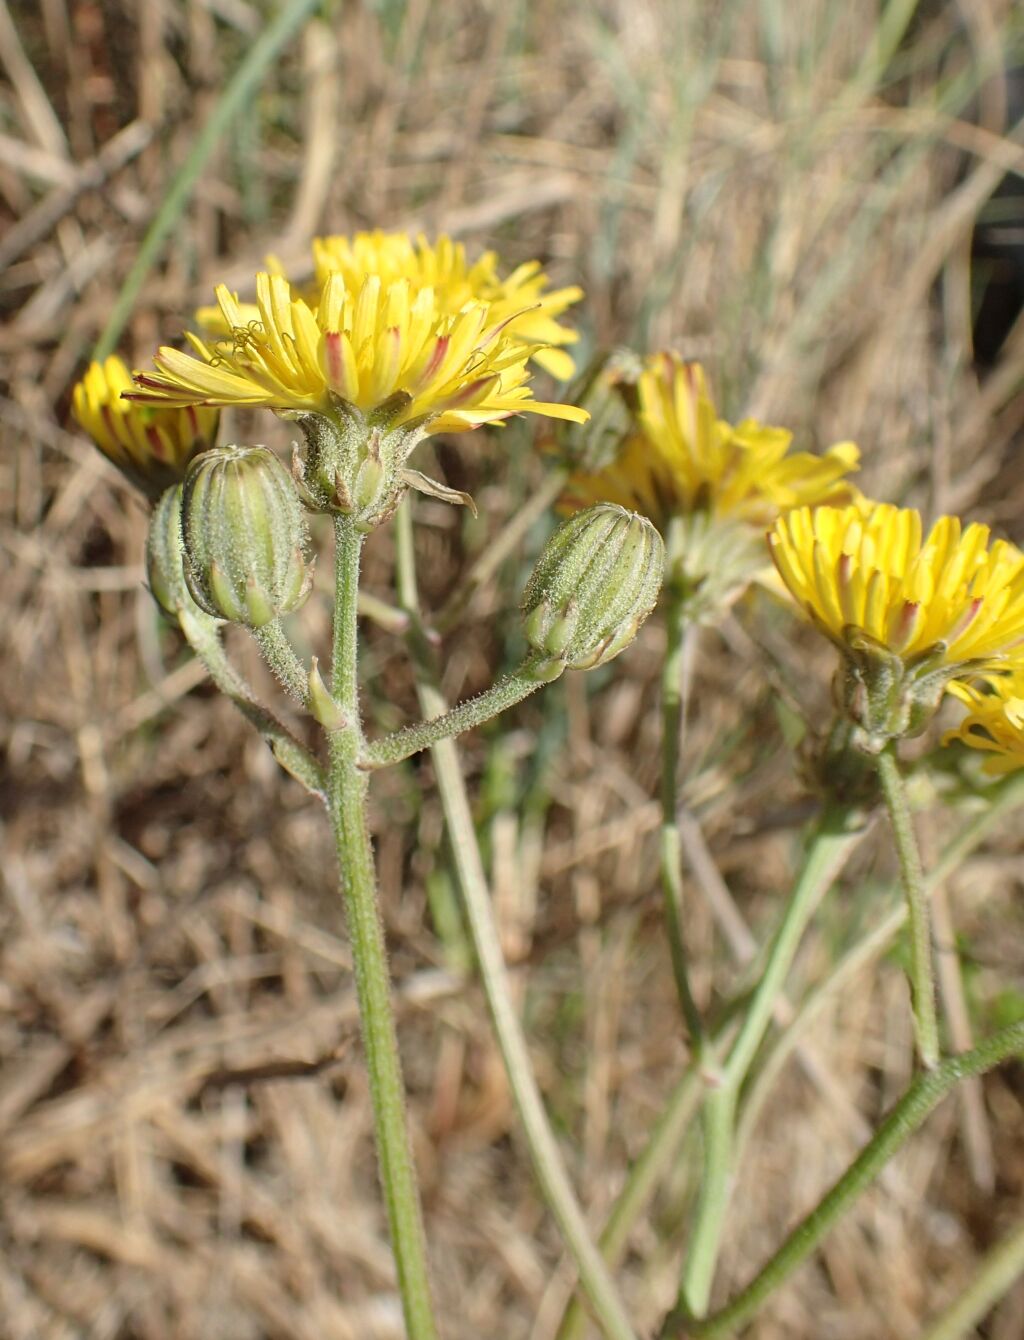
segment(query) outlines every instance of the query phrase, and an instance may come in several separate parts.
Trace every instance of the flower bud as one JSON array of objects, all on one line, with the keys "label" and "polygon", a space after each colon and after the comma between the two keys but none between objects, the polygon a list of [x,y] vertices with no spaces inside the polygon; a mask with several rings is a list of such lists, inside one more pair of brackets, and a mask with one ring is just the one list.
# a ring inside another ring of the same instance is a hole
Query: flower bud
[{"label": "flower bud", "polygon": [[256,629],[302,605],[311,588],[311,570],[307,555],[307,529],[299,496],[287,468],[265,447],[228,446],[204,453],[192,466],[185,480],[182,503],[182,535],[186,584],[195,602],[211,615]]},{"label": "flower bud", "polygon": [[648,519],[614,504],[600,503],[575,514],[554,533],[540,555],[521,601],[527,640],[538,654],[572,669],[590,669],[611,659],[629,644],[655,605],[661,585],[664,563],[664,545],[658,532]]},{"label": "flower bud", "polygon": [[165,490],[154,508],[147,537],[146,562],[148,585],[152,596],[166,613],[175,617],[182,605],[192,605],[193,601],[186,584],[183,565],[182,529],[181,520],[182,486],[178,484]]},{"label": "flower bud", "polygon": [[165,408],[134,404],[122,395],[135,389],[128,367],[115,355],[100,363],[94,362],[73,390],[72,415],[109,460],[154,503],[168,487],[182,479],[191,460],[215,441],[220,411],[201,406]]}]

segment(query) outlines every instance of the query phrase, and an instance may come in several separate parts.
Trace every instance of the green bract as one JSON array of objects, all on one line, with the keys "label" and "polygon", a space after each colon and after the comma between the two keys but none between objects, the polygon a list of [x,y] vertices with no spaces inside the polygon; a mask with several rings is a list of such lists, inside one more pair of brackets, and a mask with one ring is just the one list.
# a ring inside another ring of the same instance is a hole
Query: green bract
[{"label": "green bract", "polygon": [[194,606],[184,575],[181,520],[182,486],[178,484],[165,490],[154,508],[147,539],[146,562],[148,586],[153,597],[165,612],[174,617],[183,606]]},{"label": "green bract", "polygon": [[273,453],[264,447],[227,446],[208,451],[195,461],[184,481],[182,503],[182,536],[185,578],[192,597],[200,607],[216,617],[258,628],[303,604],[311,585],[311,569],[306,555],[307,529],[300,500],[289,472]]},{"label": "green bract", "polygon": [[522,603],[526,635],[534,651],[572,669],[590,669],[611,659],[630,643],[657,601],[664,568],[664,545],[658,532],[648,519],[614,504],[597,504],[574,515],[553,534],[541,554],[525,590]]}]

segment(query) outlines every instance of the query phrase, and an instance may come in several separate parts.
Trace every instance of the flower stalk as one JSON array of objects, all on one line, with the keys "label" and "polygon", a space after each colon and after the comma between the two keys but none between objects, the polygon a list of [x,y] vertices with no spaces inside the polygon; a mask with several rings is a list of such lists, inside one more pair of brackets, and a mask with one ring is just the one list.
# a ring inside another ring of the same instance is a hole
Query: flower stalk
[{"label": "flower stalk", "polygon": [[268,666],[289,695],[301,706],[305,706],[309,698],[308,675],[278,619],[274,619],[253,631],[254,637]]},{"label": "flower stalk", "polygon": [[[548,1120],[513,997],[455,743],[447,737],[431,745],[433,762],[480,974],[506,1072],[540,1187],[579,1273],[580,1282],[608,1340],[635,1340],[635,1335],[604,1262],[589,1233]],[[397,567],[400,601],[410,618],[408,641],[413,660],[421,706],[427,717],[444,711],[445,703],[439,691],[420,612],[415,569],[411,512],[407,503],[399,508],[396,518]]]},{"label": "flower stalk", "polygon": [[772,942],[764,968],[737,1035],[724,1062],[717,1086],[710,1093],[704,1106],[704,1165],[701,1192],[684,1268],[679,1303],[688,1316],[702,1317],[708,1309],[729,1195],[729,1185],[733,1164],[734,1128],[740,1091],[771,1021],[773,1010],[795,957],[799,943],[822,896],[830,888],[861,834],[849,831],[840,813],[825,811],[809,841],[802,869]]},{"label": "flower stalk", "polygon": [[329,735],[328,807],[335,836],[358,995],[363,1040],[370,1083],[380,1173],[409,1340],[436,1340],[419,1195],[406,1126],[404,1087],[392,1005],[384,935],[377,901],[374,862],[366,820],[368,779],[358,763],[361,742],[357,671],[357,615],[359,568],[362,537],[347,517],[335,518],[337,580],[331,690],[348,724]]},{"label": "flower stalk", "polygon": [[[688,621],[686,595],[671,580],[666,591],[665,612],[667,647],[662,669],[662,706],[660,868],[666,927],[676,991],[693,1052],[699,1060],[704,1048],[704,1028],[690,982],[683,924],[682,853],[678,819],[681,736],[685,726],[684,676],[687,672],[687,661],[693,650],[696,630]],[[672,545],[670,539],[669,552],[670,572],[672,564]]]},{"label": "flower stalk", "polygon": [[965,1077],[983,1074],[1010,1057],[1024,1055],[1024,1021],[1002,1029],[970,1051],[945,1060],[932,1071],[921,1074],[887,1116],[868,1145],[745,1288],[720,1310],[707,1318],[693,1318],[682,1300],[659,1331],[659,1340],[710,1340],[732,1335],[755,1314],[765,1299],[815,1250],[820,1241],[905,1142],[919,1128],[944,1097]]},{"label": "flower stalk", "polygon": [[939,1046],[929,909],[919,851],[894,745],[890,745],[880,753],[877,760],[878,772],[890,820],[900,866],[902,884],[906,898],[910,939],[910,960],[909,973],[916,1044],[919,1058],[924,1069],[933,1069],[939,1060]]},{"label": "flower stalk", "polygon": [[325,800],[327,787],[324,770],[316,758],[265,708],[257,701],[249,687],[230,663],[224,651],[217,622],[210,616],[194,607],[179,610],[177,616],[182,632],[192,649],[202,662],[216,685],[263,736],[280,765],[313,794]]},{"label": "flower stalk", "polygon": [[458,735],[493,718],[531,695],[562,672],[563,665],[531,656],[515,671],[507,675],[481,694],[439,715],[403,728],[367,745],[362,754],[361,763],[364,768],[377,769],[395,764],[443,739]]}]

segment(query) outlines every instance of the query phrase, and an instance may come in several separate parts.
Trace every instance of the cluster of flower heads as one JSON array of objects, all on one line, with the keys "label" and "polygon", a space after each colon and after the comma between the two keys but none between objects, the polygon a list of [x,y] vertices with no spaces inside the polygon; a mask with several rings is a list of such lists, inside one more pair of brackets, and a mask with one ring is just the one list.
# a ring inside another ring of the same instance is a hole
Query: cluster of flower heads
[{"label": "cluster of flower heads", "polygon": [[765,528],[784,510],[806,503],[813,505],[852,497],[852,486],[843,478],[858,466],[859,452],[854,443],[838,443],[821,456],[791,451],[792,433],[747,419],[735,426],[718,417],[702,366],[666,352],[653,355],[644,365],[637,382],[636,430],[627,436],[619,457],[592,473],[577,472],[570,479],[563,503],[573,509],[601,500],[610,500],[645,514],[665,533],[673,517],[702,511]]},{"label": "cluster of flower heads", "polygon": [[800,610],[842,654],[841,706],[862,729],[860,741],[869,751],[924,728],[947,691],[969,708],[963,723],[945,736],[991,752],[989,772],[1024,766],[1024,553],[1003,539],[992,542],[988,527],[943,516],[925,536],[919,512],[865,499],[846,477],[859,461],[855,445],[840,442],[820,456],[790,451],[791,433],[747,419],[733,426],[718,416],[701,366],[662,352],[648,359],[637,379],[634,425],[615,458],[593,471],[578,471],[570,478],[562,503],[570,511],[604,498],[645,513],[667,537],[679,518],[705,517],[706,525],[697,534],[712,567],[726,568],[733,560],[737,529],[769,529],[769,548],[780,578]]},{"label": "cluster of flower heads", "polygon": [[565,376],[574,366],[564,347],[577,337],[555,319],[581,295],[575,287],[544,294],[549,281],[537,262],[527,263],[503,281],[491,252],[470,267],[463,247],[443,236],[434,246],[402,235],[374,234],[317,239],[313,246],[317,280],[313,292],[297,291],[282,274],[265,272],[256,277],[256,303],[243,303],[223,285],[216,289],[217,306],[197,314],[205,335],[188,334],[192,355],[164,346],[154,358],[156,371],[137,374],[133,400],[154,405],[249,405],[296,413],[330,413],[335,398],[367,415],[401,397],[401,412],[389,414],[389,427],[415,423],[430,433],[463,432],[525,411],[580,422],[587,416],[573,406],[534,400],[529,382],[529,361]]},{"label": "cluster of flower heads", "polygon": [[779,519],[769,533],[769,546],[782,580],[806,616],[840,649],[847,672],[845,706],[852,717],[861,720],[881,748],[887,739],[923,729],[946,691],[966,704],[969,713],[958,729],[946,733],[945,742],[955,739],[992,753],[986,770],[997,772],[1024,766],[1024,553],[1006,540],[992,540],[989,527],[976,523],[963,527],[958,517],[941,516],[925,535],[918,511],[863,500],[849,507],[796,508]]},{"label": "cluster of flower heads", "polygon": [[[989,751],[991,771],[1024,765],[1024,554],[1003,540],[990,544],[988,528],[942,517],[924,537],[919,513],[865,500],[846,477],[858,466],[858,448],[844,441],[820,455],[791,451],[791,433],[747,419],[733,426],[718,415],[701,366],[660,352],[641,365],[631,390],[629,428],[617,439],[613,458],[572,474],[561,503],[566,511],[610,501],[646,515],[667,538],[678,521],[690,526],[690,544],[699,532],[706,569],[730,565],[725,551],[740,532],[753,538],[769,527],[769,547],[782,581],[803,613],[839,648],[845,661],[845,708],[864,723],[875,745],[921,728],[947,690],[964,702],[969,714],[949,736]],[[78,422],[110,459],[154,501],[216,437],[219,407],[265,407],[286,415],[332,415],[342,406],[420,436],[468,431],[526,411],[580,425],[589,417],[584,408],[533,399],[530,364],[564,379],[575,370],[568,348],[578,336],[558,319],[583,295],[576,287],[552,290],[539,262],[528,262],[503,278],[493,251],[471,261],[453,240],[370,232],[313,241],[314,283],[298,289],[273,264],[256,278],[255,303],[242,302],[223,285],[216,290],[217,305],[196,313],[201,334],[189,333],[190,353],[163,346],[149,371],[131,374],[116,357],[92,366],[74,392],[73,410]],[[744,557],[734,590],[750,580]]]}]

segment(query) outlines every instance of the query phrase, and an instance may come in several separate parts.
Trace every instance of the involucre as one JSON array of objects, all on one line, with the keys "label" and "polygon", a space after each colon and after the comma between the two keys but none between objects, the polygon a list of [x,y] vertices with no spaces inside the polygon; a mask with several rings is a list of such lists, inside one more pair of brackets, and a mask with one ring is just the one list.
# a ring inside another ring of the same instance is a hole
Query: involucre
[{"label": "involucre", "polygon": [[256,629],[300,606],[309,594],[312,573],[307,555],[308,533],[301,502],[288,469],[265,447],[226,446],[203,453],[193,464],[185,480],[182,504],[182,533],[185,579],[194,601],[211,615]]}]

